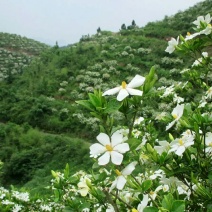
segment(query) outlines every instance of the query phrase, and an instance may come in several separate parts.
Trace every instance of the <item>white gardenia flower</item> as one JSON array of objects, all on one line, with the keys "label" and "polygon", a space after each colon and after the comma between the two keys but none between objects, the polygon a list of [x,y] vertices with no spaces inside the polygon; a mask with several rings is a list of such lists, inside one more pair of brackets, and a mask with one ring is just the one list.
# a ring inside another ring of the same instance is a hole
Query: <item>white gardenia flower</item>
[{"label": "white gardenia flower", "polygon": [[211,34],[212,30],[212,28],[211,24],[207,24],[209,25],[203,30],[198,33],[202,34],[207,35]]},{"label": "white gardenia flower", "polygon": [[52,208],[50,206],[46,205],[41,205],[40,207],[42,211],[50,211],[51,212],[52,210]]},{"label": "white gardenia flower", "polygon": [[155,191],[151,191],[150,190],[149,195],[153,201],[154,199],[155,201],[156,195],[157,197],[157,192]]},{"label": "white gardenia flower", "polygon": [[132,134],[134,138],[138,138],[140,135],[141,133],[142,132],[136,129],[133,129]]},{"label": "white gardenia flower", "polygon": [[174,93],[174,85],[172,85],[170,86],[165,89],[165,91],[161,97],[161,98],[166,97]]},{"label": "white gardenia flower", "polygon": [[187,148],[192,145],[194,144],[194,135],[191,134],[187,135],[185,134],[182,138],[178,138],[171,142],[170,144],[170,148],[169,153],[171,152],[175,152],[175,154],[179,155],[177,156],[182,156],[182,155],[186,149]]},{"label": "white gardenia flower", "polygon": [[12,196],[19,200],[26,202],[28,202],[30,200],[29,197],[29,193],[28,192],[24,192],[12,191]]},{"label": "white gardenia flower", "polygon": [[205,142],[206,146],[207,146],[205,150],[206,153],[212,154],[212,133],[211,132],[207,132],[209,133],[206,133]]},{"label": "white gardenia flower", "polygon": [[124,141],[128,140],[129,130],[130,129],[120,129],[116,131],[116,132],[121,134],[123,137],[123,141]]},{"label": "white gardenia flower", "polygon": [[152,180],[153,180],[157,178],[157,177],[162,178],[165,176],[165,172],[162,170],[160,169],[156,171],[151,175],[148,177]]},{"label": "white gardenia flower", "polygon": [[12,209],[12,212],[17,212],[21,211],[21,210],[23,206],[16,204],[15,204]]},{"label": "white gardenia flower", "polygon": [[173,185],[177,186],[181,186],[185,184],[177,178],[176,177],[172,177],[168,178],[164,177],[160,179],[160,183],[162,183],[164,185],[168,185],[169,187],[173,187]]},{"label": "white gardenia flower", "polygon": [[112,191],[115,187],[119,190],[122,190],[124,187],[126,183],[127,182],[126,177],[132,173],[135,168],[135,167],[137,163],[138,162],[133,162],[131,163],[124,168],[120,173],[120,171],[116,169],[115,171],[118,176],[112,184],[110,190],[108,191]]},{"label": "white gardenia flower", "polygon": [[165,51],[169,53],[170,55],[173,51],[174,52],[176,46],[178,45],[179,41],[179,37],[178,35],[177,40],[175,38],[171,38],[170,42],[169,40],[168,42],[168,46]]},{"label": "white gardenia flower", "polygon": [[145,77],[138,75],[136,75],[131,81],[128,85],[124,80],[122,83],[122,85],[108,90],[103,93],[103,96],[108,95],[113,95],[117,93],[118,93],[117,100],[120,101],[121,101],[127,97],[127,96],[132,95],[142,96],[143,95],[143,91],[135,89],[133,88],[141,86],[144,82],[145,81]]},{"label": "white gardenia flower", "polygon": [[82,195],[80,196],[84,196],[83,197],[87,195],[89,191],[89,187],[88,187],[87,183],[89,183],[92,181],[90,179],[86,177],[82,177],[81,180],[77,185],[79,189],[78,192]]},{"label": "white gardenia flower", "polygon": [[169,186],[167,185],[161,185],[157,187],[155,191],[156,193],[161,190],[163,190],[163,192],[167,192],[169,190]]},{"label": "white gardenia flower", "polygon": [[202,58],[198,58],[200,59],[195,60],[193,64],[192,63],[192,67],[201,65],[202,62]]},{"label": "white gardenia flower", "polygon": [[188,32],[185,38],[185,42],[186,41],[193,39],[195,37],[200,35],[202,33],[198,32],[191,34]]},{"label": "white gardenia flower", "polygon": [[208,52],[202,52],[202,56],[205,58],[206,57],[208,57]]},{"label": "white gardenia flower", "polygon": [[198,27],[196,28],[201,28],[201,23],[206,24],[210,24],[210,23],[212,19],[212,17],[210,17],[210,14],[207,14],[205,17],[201,16],[197,17],[197,21],[196,19],[193,23],[194,24]]},{"label": "white gardenia flower", "polygon": [[146,195],[143,195],[143,199],[140,203],[137,208],[137,211],[136,209],[132,209],[132,212],[143,212],[144,208],[146,208],[146,207],[148,203],[148,194],[144,194]]},{"label": "white gardenia flower", "polygon": [[212,87],[210,87],[206,93],[206,99],[211,99],[212,97]]},{"label": "white gardenia flower", "polygon": [[110,204],[106,210],[106,212],[115,212],[114,207],[111,205]]},{"label": "white gardenia flower", "polygon": [[162,155],[163,152],[168,152],[169,148],[170,150],[170,146],[169,141],[168,143],[165,139],[164,141],[158,141],[159,145],[160,146],[154,146],[154,148],[160,156],[161,155]]},{"label": "white gardenia flower", "polygon": [[[198,108],[204,108],[207,103],[206,98],[208,97],[202,97],[202,99],[200,100]],[[211,89],[211,91],[212,91],[212,90]]]},{"label": "white gardenia flower", "polygon": [[131,149],[129,149],[129,145],[128,143],[124,143],[124,138],[122,134],[116,131],[111,137],[111,140],[110,138],[107,134],[103,133],[100,133],[97,137],[97,141],[98,139],[99,143],[96,143],[90,146],[90,151],[91,157],[97,157],[100,155],[101,155],[98,159],[98,164],[101,165],[106,165],[110,160],[111,158],[111,162],[116,165],[120,165],[122,163],[123,159],[123,153],[125,153]]},{"label": "white gardenia flower", "polygon": [[181,117],[183,114],[184,108],[184,104],[179,105],[179,104],[173,109],[172,113],[172,117],[173,115],[174,120],[166,126],[166,130],[170,129]]},{"label": "white gardenia flower", "polygon": [[177,96],[177,94],[174,94],[173,101],[174,103],[181,104],[179,103],[184,102],[184,98]]},{"label": "white gardenia flower", "polygon": [[139,125],[143,120],[144,122],[144,118],[142,117],[140,117],[136,119],[135,118],[134,125]]}]

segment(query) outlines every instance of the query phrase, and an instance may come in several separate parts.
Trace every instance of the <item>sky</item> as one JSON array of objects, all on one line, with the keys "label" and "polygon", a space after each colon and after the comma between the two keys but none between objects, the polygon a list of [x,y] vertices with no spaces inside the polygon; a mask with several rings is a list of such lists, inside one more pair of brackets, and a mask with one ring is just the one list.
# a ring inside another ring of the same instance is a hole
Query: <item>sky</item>
[{"label": "sky", "polygon": [[62,46],[78,42],[83,35],[90,35],[95,34],[98,27],[102,30],[107,30],[115,32],[119,31],[123,22],[128,27],[134,19],[139,28],[144,26],[149,22],[161,20],[167,15],[173,15],[180,11],[182,11],[204,0],[0,0],[0,32],[4,32],[21,35],[54,46],[57,40],[59,46]]}]

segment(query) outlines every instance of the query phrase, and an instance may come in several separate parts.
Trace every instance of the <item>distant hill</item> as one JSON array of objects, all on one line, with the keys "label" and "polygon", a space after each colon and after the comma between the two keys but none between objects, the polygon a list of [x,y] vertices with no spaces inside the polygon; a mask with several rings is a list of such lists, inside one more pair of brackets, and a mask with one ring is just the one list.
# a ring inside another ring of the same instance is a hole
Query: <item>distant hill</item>
[{"label": "distant hill", "polygon": [[41,52],[48,48],[49,48],[49,46],[45,44],[39,42],[25,37],[21,37],[20,35],[5,33],[0,32],[0,81],[4,79],[9,80],[10,76],[18,73],[22,73],[24,67],[28,66],[31,61],[33,57],[38,57]]}]

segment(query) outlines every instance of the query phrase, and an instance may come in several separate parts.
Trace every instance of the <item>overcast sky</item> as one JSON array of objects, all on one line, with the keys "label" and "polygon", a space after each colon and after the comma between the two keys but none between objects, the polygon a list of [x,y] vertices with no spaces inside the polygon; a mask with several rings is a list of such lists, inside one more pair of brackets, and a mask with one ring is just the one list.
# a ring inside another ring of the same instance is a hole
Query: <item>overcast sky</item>
[{"label": "overcast sky", "polygon": [[51,45],[54,45],[57,41],[60,46],[71,44],[79,41],[82,35],[95,34],[98,27],[99,27],[103,30],[109,30],[115,32],[119,31],[120,27],[124,22],[128,27],[134,19],[139,27],[145,26],[150,21],[162,20],[165,15],[173,15],[179,11],[185,10],[199,2],[204,0],[0,0],[0,32],[6,32],[28,37]]}]

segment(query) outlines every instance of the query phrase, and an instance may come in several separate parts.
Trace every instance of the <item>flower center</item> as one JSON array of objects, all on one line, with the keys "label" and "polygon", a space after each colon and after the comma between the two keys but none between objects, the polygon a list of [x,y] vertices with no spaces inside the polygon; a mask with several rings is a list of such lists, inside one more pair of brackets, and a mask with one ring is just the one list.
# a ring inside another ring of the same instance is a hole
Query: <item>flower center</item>
[{"label": "flower center", "polygon": [[187,35],[190,36],[192,34],[189,32],[187,32]]},{"label": "flower center", "polygon": [[156,193],[154,191],[149,191],[151,192],[148,194],[153,195]]},{"label": "flower center", "polygon": [[184,144],[182,139],[179,139],[178,141],[181,147],[182,145],[183,147],[183,143]]},{"label": "flower center", "polygon": [[126,88],[127,85],[125,81],[122,81],[122,85],[121,85],[123,89],[127,89]]},{"label": "flower center", "polygon": [[105,146],[107,150],[108,151],[113,151],[113,149],[111,145],[107,145]]},{"label": "flower center", "polygon": [[134,207],[132,210],[132,212],[138,212],[138,209],[137,211]]},{"label": "flower center", "polygon": [[174,119],[177,119],[178,116],[175,114],[172,115]]},{"label": "flower center", "polygon": [[168,191],[169,187],[167,186],[163,186],[163,190],[164,192]]},{"label": "flower center", "polygon": [[120,171],[117,169],[116,168],[115,173],[119,176],[121,176],[122,175]]},{"label": "flower center", "polygon": [[208,146],[211,147],[212,147],[212,142],[210,142]]},{"label": "flower center", "polygon": [[211,27],[211,24],[208,24],[209,27]]}]

